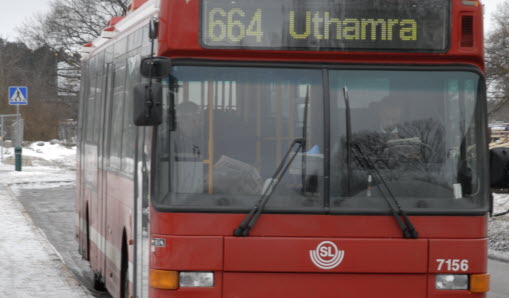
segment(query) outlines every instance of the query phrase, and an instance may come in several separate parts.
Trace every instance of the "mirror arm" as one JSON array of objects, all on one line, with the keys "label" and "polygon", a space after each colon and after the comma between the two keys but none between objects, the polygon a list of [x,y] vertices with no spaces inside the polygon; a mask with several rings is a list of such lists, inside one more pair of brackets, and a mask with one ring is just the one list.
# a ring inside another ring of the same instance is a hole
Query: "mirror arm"
[{"label": "mirror arm", "polygon": [[149,84],[147,89],[146,87],[145,94],[145,104],[146,108],[145,112],[145,116],[147,119],[150,118],[151,113],[153,105],[152,96],[152,83],[150,79]]},{"label": "mirror arm", "polygon": [[150,31],[149,33],[151,41],[150,62],[151,66],[149,69],[148,87],[145,93],[146,97],[145,104],[146,108],[145,115],[146,119],[150,118],[153,106],[152,93],[152,74],[154,66],[153,57],[154,59],[154,48],[155,40],[157,37],[158,29],[157,31],[158,22],[156,18],[153,18],[150,23]]},{"label": "mirror arm", "polygon": [[152,79],[152,72],[154,65],[153,59],[154,57],[154,53],[155,41],[157,37],[158,33],[157,26],[158,28],[158,22],[156,18],[152,18],[151,22],[150,23],[150,35],[151,43],[150,60],[151,66],[149,70],[149,87],[151,87]]}]

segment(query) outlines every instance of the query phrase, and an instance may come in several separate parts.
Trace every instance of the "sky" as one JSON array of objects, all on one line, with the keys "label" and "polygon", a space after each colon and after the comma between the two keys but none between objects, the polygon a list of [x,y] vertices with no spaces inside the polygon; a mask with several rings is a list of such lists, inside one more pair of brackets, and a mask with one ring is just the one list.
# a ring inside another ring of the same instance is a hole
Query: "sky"
[{"label": "sky", "polygon": [[[0,13],[0,37],[5,38],[11,41],[16,41],[17,35],[15,28],[30,20],[35,14],[47,12],[49,8],[49,4],[51,0],[0,0],[1,4]],[[497,5],[505,1],[509,1],[509,0],[481,0],[485,6],[485,32],[489,32],[492,28],[492,23],[490,19],[493,12],[497,10]]]},{"label": "sky", "polygon": [[17,34],[15,30],[15,27],[29,21],[31,17],[35,16],[38,13],[44,13],[48,11],[50,0],[0,0],[1,5],[0,8],[0,37],[14,42],[17,38]]},{"label": "sky", "polygon": [[484,5],[485,9],[484,18],[484,23],[485,31],[486,33],[492,30],[493,28],[493,22],[491,22],[491,17],[493,13],[497,10],[498,5],[505,2],[509,0],[481,0]]}]

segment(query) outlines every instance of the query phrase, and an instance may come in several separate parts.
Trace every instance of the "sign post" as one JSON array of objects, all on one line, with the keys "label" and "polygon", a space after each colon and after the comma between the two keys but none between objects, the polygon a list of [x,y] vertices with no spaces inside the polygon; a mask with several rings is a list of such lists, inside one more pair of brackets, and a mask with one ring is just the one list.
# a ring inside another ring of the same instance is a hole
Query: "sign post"
[{"label": "sign post", "polygon": [[16,129],[15,152],[15,171],[21,171],[22,161],[22,146],[21,122],[19,108],[20,105],[28,105],[28,88],[23,86],[10,86],[8,94],[9,96],[9,105],[16,105]]},{"label": "sign post", "polygon": [[4,121],[4,117],[2,114],[0,117],[0,138],[0,160],[3,164],[4,156]]}]

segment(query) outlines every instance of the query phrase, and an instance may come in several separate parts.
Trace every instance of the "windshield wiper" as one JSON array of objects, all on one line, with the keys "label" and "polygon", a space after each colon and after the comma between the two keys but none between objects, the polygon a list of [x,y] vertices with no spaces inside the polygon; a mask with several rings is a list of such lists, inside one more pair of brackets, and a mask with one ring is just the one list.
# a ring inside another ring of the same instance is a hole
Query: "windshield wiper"
[{"label": "windshield wiper", "polygon": [[[348,179],[347,184],[347,195],[350,195],[351,190],[350,179],[352,171],[351,168],[351,157],[355,158],[360,165],[368,170],[370,176],[376,178],[380,182],[376,184],[380,193],[387,203],[391,210],[392,214],[403,233],[404,238],[418,238],[418,234],[410,220],[393,194],[376,167],[371,162],[368,157],[364,155],[359,145],[355,144],[355,148],[362,158],[362,161],[352,149],[351,130],[351,115],[349,101],[349,94],[346,85],[343,89],[343,97],[345,102],[346,124],[346,146],[347,150],[346,154],[347,170],[347,175]],[[396,206],[395,208],[382,190],[380,184],[382,184]],[[371,168],[375,170],[376,176],[371,172]]]},{"label": "windshield wiper", "polygon": [[349,100],[349,95],[348,90],[346,84],[343,90],[343,97],[345,102],[346,124],[346,152],[347,174],[347,190],[346,192],[347,196],[350,196],[351,190],[351,179],[352,175],[351,162],[351,158],[352,154],[351,149],[351,114]]},{"label": "windshield wiper", "polygon": [[[307,132],[307,120],[309,101],[310,91],[308,84],[304,105],[304,112],[302,138],[294,139],[284,156],[277,168],[270,181],[263,191],[262,195],[246,217],[234,231],[234,236],[248,236],[250,231],[255,224],[264,208],[277,186],[288,170],[293,161],[299,152],[300,150],[302,155],[301,166],[302,192],[303,194],[306,190],[306,163],[307,163],[305,150],[306,146]],[[288,161],[288,157],[295,146],[295,151]]]},{"label": "windshield wiper", "polygon": [[[301,148],[301,177],[302,191],[303,195],[306,192],[307,188],[306,177],[307,179],[307,161],[306,146],[302,145]],[[304,141],[307,140],[307,125],[308,127],[307,120],[308,115],[309,97],[309,84],[307,87],[305,100],[304,107],[304,115],[302,127],[302,138]]]},{"label": "windshield wiper", "polygon": [[[418,238],[418,233],[415,229],[413,225],[408,217],[401,207],[398,201],[391,191],[389,187],[385,181],[376,167],[372,163],[368,157],[364,155],[359,145],[355,144],[354,146],[356,150],[354,152],[353,156],[362,167],[366,168],[371,176],[378,180],[378,184],[377,182],[376,185],[380,193],[387,203],[391,210],[392,214],[403,233],[403,238],[410,238],[414,239]],[[380,185],[383,185],[390,198],[391,198],[395,206],[391,203],[385,194]],[[358,155],[359,153],[361,158],[360,159]],[[372,168],[374,172],[371,171]]]},{"label": "windshield wiper", "polygon": [[[290,166],[302,147],[305,147],[305,142],[306,142],[304,138],[294,139],[279,165],[271,179],[269,185],[265,187],[262,195],[254,206],[238,227],[234,231],[234,236],[249,236],[249,232],[255,224],[264,208],[274,191],[277,186],[288,170]],[[289,161],[288,157],[295,146],[295,150]]]}]

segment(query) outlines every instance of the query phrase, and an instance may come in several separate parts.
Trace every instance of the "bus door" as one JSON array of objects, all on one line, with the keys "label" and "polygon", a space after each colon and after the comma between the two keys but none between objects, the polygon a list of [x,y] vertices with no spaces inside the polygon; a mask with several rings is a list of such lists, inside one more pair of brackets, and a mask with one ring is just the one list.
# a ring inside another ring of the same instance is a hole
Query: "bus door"
[{"label": "bus door", "polygon": [[[83,155],[84,149],[85,130],[86,126],[85,124],[86,114],[86,103],[88,99],[86,90],[88,90],[88,78],[84,76],[80,86],[81,92],[78,127],[78,142],[76,158],[77,156],[77,172],[78,172],[76,184],[76,193],[77,199],[75,208],[76,212],[75,217],[75,226],[77,230],[75,232],[78,238],[79,248],[80,254],[84,257],[86,256],[85,247],[85,242],[83,234],[85,230],[84,221],[85,216],[84,205],[84,164],[85,164]],[[83,73],[86,73],[86,66],[83,66]]]},{"label": "bus door", "polygon": [[[148,297],[149,284],[148,286],[149,276],[150,234],[150,184],[152,141],[153,128],[149,127],[140,127],[136,129],[135,143],[136,145],[135,153],[134,196],[134,225],[133,229],[135,242],[133,254],[133,289],[134,297]],[[166,99],[169,95],[168,80],[163,80],[163,94]],[[135,79],[137,83],[141,82],[142,78],[140,76]],[[140,63],[141,55],[135,64],[137,67]]]},{"label": "bus door", "polygon": [[80,239],[80,246],[82,250],[82,255],[94,265],[97,261],[97,254],[90,248],[97,243],[96,238],[97,218],[94,216],[98,207],[97,204],[98,161],[97,157],[98,149],[98,136],[100,115],[99,115],[101,91],[101,72],[97,67],[97,57],[94,57],[89,63],[87,67],[89,68],[83,99],[84,115],[84,123],[82,129],[80,152],[81,157],[80,161],[81,173],[80,200],[81,216],[80,228],[82,232]]},{"label": "bus door", "polygon": [[149,210],[150,184],[150,170],[151,134],[152,128],[137,128],[135,163],[135,179],[134,212],[135,216],[134,221],[134,232],[135,244],[134,248],[133,291],[136,297],[148,297],[148,287],[150,236],[150,214]]},{"label": "bus door", "polygon": [[98,214],[99,218],[99,232],[101,236],[99,238],[98,249],[103,252],[100,256],[99,261],[99,266],[102,276],[105,277],[106,271],[106,244],[105,239],[107,231],[107,178],[106,171],[108,164],[108,144],[110,119],[114,72],[114,67],[112,63],[107,63],[105,66],[105,75],[103,79],[103,100],[101,106],[101,127],[103,127],[99,142],[99,166],[100,170],[98,176],[98,193],[100,209]]}]

